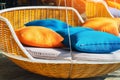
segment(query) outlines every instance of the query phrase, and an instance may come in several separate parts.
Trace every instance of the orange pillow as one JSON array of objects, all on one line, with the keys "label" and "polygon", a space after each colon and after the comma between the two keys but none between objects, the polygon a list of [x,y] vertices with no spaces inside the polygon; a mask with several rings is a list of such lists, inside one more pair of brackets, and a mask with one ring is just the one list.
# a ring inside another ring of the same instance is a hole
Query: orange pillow
[{"label": "orange pillow", "polygon": [[115,2],[120,3],[120,0],[104,0],[107,1],[111,1]]},{"label": "orange pillow", "polygon": [[115,1],[108,1],[110,0],[106,1],[108,5],[108,6],[119,9],[120,11],[120,3],[119,3]]},{"label": "orange pillow", "polygon": [[49,47],[61,47],[62,45],[61,41],[62,42],[63,41],[63,37],[61,36],[57,33],[47,28],[43,27],[40,27],[33,26],[29,27],[26,27],[19,29],[15,31],[18,37],[21,42],[22,43],[29,46],[42,47],[48,48]]},{"label": "orange pillow", "polygon": [[111,18],[99,17],[95,17],[97,18],[92,18],[87,20],[82,26],[91,28],[95,30],[106,32],[113,34],[117,36],[119,35],[119,29],[118,31],[119,25],[119,24],[116,18],[115,19]]}]

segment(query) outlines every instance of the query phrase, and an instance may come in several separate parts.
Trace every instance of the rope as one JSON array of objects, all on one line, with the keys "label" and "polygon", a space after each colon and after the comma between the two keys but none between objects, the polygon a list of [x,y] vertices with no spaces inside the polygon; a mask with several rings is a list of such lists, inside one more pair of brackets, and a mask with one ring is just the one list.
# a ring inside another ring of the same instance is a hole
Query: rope
[{"label": "rope", "polygon": [[[72,20],[74,20],[74,11],[72,11]],[[75,0],[72,0],[72,6],[74,9],[74,4],[73,1]],[[72,21],[73,26],[74,25],[74,21]]]},{"label": "rope", "polygon": [[59,0],[58,7],[60,6],[61,2],[61,0]]},{"label": "rope", "polygon": [[[61,3],[61,0],[59,0],[58,7],[58,9]],[[61,19],[61,15],[60,16],[59,14],[59,19]],[[60,9],[59,13],[61,14],[61,9]]]},{"label": "rope", "polygon": [[[66,20],[68,31],[69,44],[70,50],[71,59],[71,63],[69,73],[69,78],[70,78],[72,71],[73,66],[72,61],[73,60],[72,56],[72,52],[71,41],[70,35],[70,31],[68,23],[68,12],[67,8],[66,9]],[[67,4],[66,0],[64,0],[65,5],[66,8],[67,6]],[[73,2],[73,1],[72,0],[72,2]]]},{"label": "rope", "polygon": [[[66,8],[66,20],[68,31],[68,35],[70,48],[70,53],[72,56],[72,49],[71,44],[70,31],[68,23],[68,10]],[[67,7],[66,2],[66,0],[64,0],[65,2],[65,7]]]}]

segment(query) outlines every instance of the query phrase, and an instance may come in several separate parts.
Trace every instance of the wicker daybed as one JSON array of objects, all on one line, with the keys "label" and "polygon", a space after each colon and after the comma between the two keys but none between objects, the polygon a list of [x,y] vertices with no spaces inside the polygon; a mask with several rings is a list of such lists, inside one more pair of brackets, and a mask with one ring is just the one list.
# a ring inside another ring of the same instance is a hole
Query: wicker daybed
[{"label": "wicker daybed", "polygon": [[[16,64],[24,69],[29,71],[35,73],[46,76],[50,77],[59,78],[85,78],[99,76],[107,74],[116,70],[120,68],[120,62],[119,60],[113,61],[84,61],[86,60],[81,61],[79,60],[80,61],[70,59],[62,60],[53,60],[37,59],[32,57],[27,51],[17,38],[14,30],[15,30],[25,26],[23,25],[27,22],[37,19],[55,18],[66,22],[68,21],[68,24],[75,26],[79,25],[84,22],[79,14],[75,9],[68,7],[46,7],[47,6],[41,7],[37,6],[34,6],[30,7],[21,7],[6,9],[0,11],[0,49],[4,55],[5,55]],[[67,20],[66,18],[67,16]]]}]

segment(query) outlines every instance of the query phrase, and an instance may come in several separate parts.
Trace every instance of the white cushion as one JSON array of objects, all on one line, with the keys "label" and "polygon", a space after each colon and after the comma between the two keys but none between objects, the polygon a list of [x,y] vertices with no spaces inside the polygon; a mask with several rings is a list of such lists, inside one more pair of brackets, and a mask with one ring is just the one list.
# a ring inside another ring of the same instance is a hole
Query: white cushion
[{"label": "white cushion", "polygon": [[50,59],[63,60],[71,60],[69,59],[77,60],[92,61],[118,61],[119,60],[120,62],[120,50],[118,51],[116,51],[112,53],[101,54],[99,53],[100,54],[90,53],[82,53],[75,51],[73,51],[70,53],[69,49],[63,48],[43,48],[29,47],[25,47],[25,48],[34,58],[43,59],[48,59],[52,60]]},{"label": "white cushion", "polygon": [[74,60],[79,60],[92,61],[120,61],[120,50],[118,51],[116,51],[111,53],[107,53],[101,54],[102,53],[97,54],[95,53],[73,53],[73,55],[72,55]]},{"label": "white cushion", "polygon": [[43,48],[29,47],[25,47],[25,48],[34,58],[38,58],[39,60],[39,58],[44,59],[53,59],[62,60],[67,59],[71,59],[71,54],[69,54],[69,50],[67,49],[53,48]]}]

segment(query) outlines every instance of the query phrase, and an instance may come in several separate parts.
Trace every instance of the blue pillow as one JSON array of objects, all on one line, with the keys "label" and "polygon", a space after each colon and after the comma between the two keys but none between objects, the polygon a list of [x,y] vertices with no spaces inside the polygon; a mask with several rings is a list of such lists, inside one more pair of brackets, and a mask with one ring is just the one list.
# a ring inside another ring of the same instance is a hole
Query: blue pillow
[{"label": "blue pillow", "polygon": [[73,42],[71,42],[73,47],[77,50],[80,51],[86,52],[99,53],[110,53],[119,49],[120,49],[120,38],[111,34],[105,32],[93,31],[87,31],[83,32],[79,33],[79,32],[72,35],[71,34],[71,39],[75,39],[71,41]]},{"label": "blue pillow", "polygon": [[[72,27],[68,29],[64,29],[56,31],[58,33],[64,38],[63,43],[65,46],[69,47],[69,35],[71,38],[71,35],[76,33],[79,32],[79,33],[85,31],[92,31],[94,30],[90,28],[77,26],[78,27]],[[74,39],[73,38],[73,40],[74,40]]]},{"label": "blue pillow", "polygon": [[49,28],[55,31],[63,29],[70,27],[71,27],[71,26],[64,22],[56,19],[44,19],[40,20],[36,20],[26,23],[25,26],[42,26],[48,28]]},{"label": "blue pillow", "polygon": [[[99,53],[97,54],[102,53],[110,53],[119,49],[120,49],[120,38],[111,34],[104,32],[97,31],[91,30],[82,30],[80,31],[79,31],[70,35],[71,43],[71,45],[72,49],[82,52],[95,53]],[[63,40],[64,46],[65,44],[68,48],[69,46],[69,40],[68,42],[69,38],[67,34],[66,36],[67,32],[64,36],[64,34],[62,34],[64,38],[64,42]]]}]

